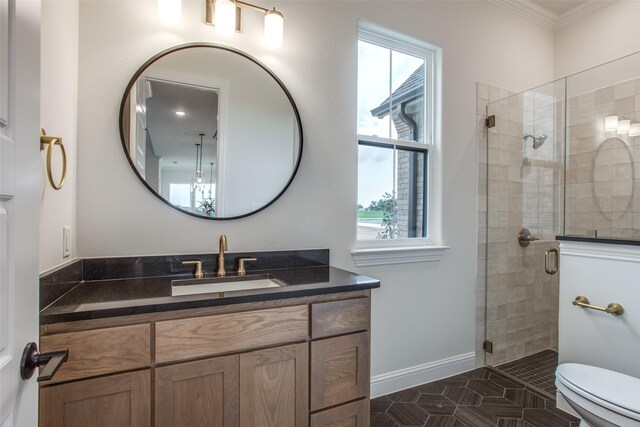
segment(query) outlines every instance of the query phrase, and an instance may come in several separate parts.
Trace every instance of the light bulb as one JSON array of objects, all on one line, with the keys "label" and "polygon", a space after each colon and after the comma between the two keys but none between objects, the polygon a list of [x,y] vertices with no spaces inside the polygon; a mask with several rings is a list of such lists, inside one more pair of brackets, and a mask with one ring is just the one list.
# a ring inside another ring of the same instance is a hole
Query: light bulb
[{"label": "light bulb", "polygon": [[618,123],[617,134],[625,134],[629,133],[630,127],[630,120],[619,120]]},{"label": "light bulb", "polygon": [[179,22],[181,18],[182,4],[182,0],[157,0],[157,11],[159,18],[167,22],[175,24]]},{"label": "light bulb", "polygon": [[270,47],[275,48],[280,48],[283,44],[283,15],[274,8],[266,13],[264,21],[264,30],[265,44]]},{"label": "light bulb", "polygon": [[618,125],[618,116],[607,116],[605,119],[605,131],[609,132],[613,131],[617,131]]},{"label": "light bulb", "polygon": [[227,36],[233,35],[235,31],[236,9],[235,1],[231,0],[215,0],[215,20],[214,24],[217,32],[222,35]]}]

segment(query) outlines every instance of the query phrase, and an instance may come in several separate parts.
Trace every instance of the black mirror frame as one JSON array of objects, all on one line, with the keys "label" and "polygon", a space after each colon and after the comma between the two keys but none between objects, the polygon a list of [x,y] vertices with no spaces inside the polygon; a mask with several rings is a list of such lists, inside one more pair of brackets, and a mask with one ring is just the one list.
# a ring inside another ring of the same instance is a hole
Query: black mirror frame
[{"label": "black mirror frame", "polygon": [[[200,219],[226,221],[244,218],[262,211],[270,206],[286,192],[296,175],[300,165],[303,151],[303,135],[302,124],[298,109],[290,93],[283,83],[272,71],[259,61],[246,53],[231,47],[212,43],[202,43],[198,42],[179,45],[165,50],[155,55],[144,63],[136,72],[127,85],[120,105],[119,116],[119,129],[121,142],[127,159],[132,169],[140,181],[146,186],[149,191],[163,202],[174,209],[186,214]],[[226,217],[210,217],[198,214],[181,208],[172,204],[151,187],[140,174],[134,164],[129,154],[127,145],[125,139],[123,123],[123,117],[128,97],[132,87],[143,72],[151,65],[159,59],[171,53],[195,47],[202,47],[218,49],[237,54],[249,60],[259,66],[273,78],[283,91],[291,104],[297,122],[299,134],[299,147],[298,154],[294,168],[288,181],[279,193],[269,202],[260,208],[241,215]]]}]

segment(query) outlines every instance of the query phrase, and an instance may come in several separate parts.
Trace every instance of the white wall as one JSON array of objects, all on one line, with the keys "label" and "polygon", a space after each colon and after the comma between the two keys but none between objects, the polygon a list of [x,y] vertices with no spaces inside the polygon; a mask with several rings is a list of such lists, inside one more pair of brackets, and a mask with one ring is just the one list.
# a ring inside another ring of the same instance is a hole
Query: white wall
[{"label": "white wall", "polygon": [[[465,359],[463,364],[449,364],[451,371],[475,366],[468,357],[474,350],[474,293],[476,266],[476,155],[475,82],[481,81],[520,91],[550,81],[553,76],[553,33],[488,2],[471,1],[305,2],[273,2],[285,15],[285,45],[277,51],[261,46],[262,16],[249,10],[243,12],[245,32],[228,39],[218,36],[212,28],[202,24],[202,2],[185,1],[181,24],[174,26],[157,21],[154,1],[81,1],[80,18],[78,189],[78,248],[82,257],[215,252],[219,233],[227,233],[230,251],[306,248],[330,248],[332,265],[357,271],[350,253],[355,239],[357,177],[356,112],[357,23],[360,18],[443,47],[443,124],[442,128],[443,178],[443,243],[451,246],[443,261],[362,268],[360,272],[382,279],[382,288],[373,291],[372,374],[374,378],[403,369],[436,366],[439,361]],[[218,222],[194,218],[169,208],[143,187],[126,161],[118,135],[118,108],[128,79],[147,58],[170,46],[195,41],[227,43],[252,55],[272,69],[288,87],[300,110],[304,132],[304,148],[300,171],[285,195],[262,213],[241,220]],[[378,390],[386,391],[398,383],[381,383]]]},{"label": "white wall", "polygon": [[600,10],[556,31],[555,48],[555,77],[559,78],[576,73],[635,52],[640,51],[640,27],[637,20],[640,15],[640,2],[636,0],[620,0]]},{"label": "white wall", "polygon": [[[637,279],[640,274],[640,251],[637,246],[619,245],[605,245],[597,243],[569,242],[564,241],[560,243],[560,280],[562,284],[560,291],[559,324],[559,363],[569,362],[586,364],[612,370],[635,377],[640,377],[640,366],[637,357],[640,351],[640,290]],[[587,309],[580,309],[570,304],[577,295],[588,296],[590,303],[599,306],[606,306],[611,303],[617,303],[623,306],[624,314],[620,317]]]},{"label": "white wall", "polygon": [[[46,172],[46,150],[41,152],[41,183],[39,269],[42,272],[76,257],[76,187],[78,180],[76,165],[77,120],[78,98],[78,25],[79,9],[78,0],[47,0],[42,2],[41,73],[41,126],[51,135],[62,137],[68,160],[67,179],[63,188],[59,191],[54,190],[49,183]],[[64,259],[62,238],[64,225],[72,228],[71,241],[72,250],[70,258]],[[59,180],[62,170],[60,153],[56,147],[53,157],[54,179]]]}]

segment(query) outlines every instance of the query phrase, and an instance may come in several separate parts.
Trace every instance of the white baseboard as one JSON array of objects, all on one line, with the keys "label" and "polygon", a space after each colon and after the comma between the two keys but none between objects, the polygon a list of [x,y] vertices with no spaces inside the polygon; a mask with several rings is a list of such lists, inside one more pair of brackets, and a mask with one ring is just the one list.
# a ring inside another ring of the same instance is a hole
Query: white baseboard
[{"label": "white baseboard", "polygon": [[443,378],[463,372],[475,369],[475,352],[471,352],[444,359],[391,372],[374,376],[371,379],[371,398],[373,398]]}]

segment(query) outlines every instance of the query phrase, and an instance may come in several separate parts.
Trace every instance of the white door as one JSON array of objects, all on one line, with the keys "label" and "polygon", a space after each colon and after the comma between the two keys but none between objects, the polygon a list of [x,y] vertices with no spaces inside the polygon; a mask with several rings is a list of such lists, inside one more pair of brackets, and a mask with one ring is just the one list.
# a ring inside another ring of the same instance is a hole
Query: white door
[{"label": "white door", "polygon": [[29,380],[22,380],[19,373],[20,361],[24,347],[29,341],[38,342],[38,242],[40,171],[39,154],[40,82],[40,0],[0,0],[0,228],[0,427],[16,426],[25,427],[36,427],[38,418],[38,396],[35,375]]}]

